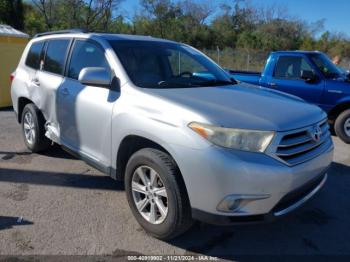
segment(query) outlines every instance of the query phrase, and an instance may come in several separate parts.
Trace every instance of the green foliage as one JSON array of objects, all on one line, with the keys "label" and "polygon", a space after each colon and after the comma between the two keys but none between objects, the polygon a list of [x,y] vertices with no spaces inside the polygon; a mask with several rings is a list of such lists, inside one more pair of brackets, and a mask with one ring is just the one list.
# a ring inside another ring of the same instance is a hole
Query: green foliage
[{"label": "green foliage", "polygon": [[29,35],[33,35],[39,32],[42,32],[46,30],[44,20],[38,11],[31,5],[25,5],[24,8],[25,12],[24,27],[25,32],[29,34]]},{"label": "green foliage", "polygon": [[6,24],[13,26],[14,28],[22,30],[23,28],[23,20],[24,12],[22,0],[0,0],[0,22]]},{"label": "green foliage", "polygon": [[[122,12],[118,12],[121,0],[31,0],[24,3],[24,30],[32,35],[38,32],[71,28],[83,28],[93,31],[147,35],[170,39],[190,44],[202,50],[214,50],[205,52],[218,61],[217,53],[218,47],[221,53],[220,63],[230,66],[236,65],[232,58],[232,53],[235,53],[234,57],[241,65],[252,64],[257,68],[262,65],[265,59],[261,58],[262,62],[254,62],[252,56],[259,56],[258,52],[265,55],[272,50],[292,50],[299,49],[324,51],[331,56],[338,55],[345,57],[350,57],[350,41],[341,35],[324,32],[320,37],[316,37],[323,29],[324,20],[309,24],[289,16],[287,11],[274,6],[251,6],[247,0],[234,0],[229,4],[222,5],[219,10],[217,6],[213,7],[212,1],[208,0],[199,1],[189,0],[139,0],[139,8],[133,18]],[[10,13],[14,2],[20,5],[21,1],[0,0],[0,19],[7,23],[6,17],[3,13],[5,9]],[[234,50],[238,50],[243,54],[241,59]]]}]

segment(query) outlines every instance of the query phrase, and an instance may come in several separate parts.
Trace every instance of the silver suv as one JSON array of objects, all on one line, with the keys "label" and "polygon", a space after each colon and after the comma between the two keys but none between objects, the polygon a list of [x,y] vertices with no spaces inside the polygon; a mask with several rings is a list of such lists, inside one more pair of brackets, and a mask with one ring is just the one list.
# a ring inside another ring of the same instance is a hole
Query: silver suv
[{"label": "silver suv", "polygon": [[195,220],[218,224],[228,224],[246,222],[255,222],[278,217],[295,209],[316,193],[322,186],[327,178],[326,171],[332,160],[333,146],[325,113],[319,108],[290,95],[236,82],[221,68],[205,55],[188,45],[145,36],[87,33],[69,31],[41,34],[30,41],[13,76],[12,89],[13,106],[22,128],[26,145],[33,152],[45,150],[54,142],[115,179],[125,181],[125,189],[130,207],[136,219],[146,231],[157,238],[169,239],[186,231]]}]

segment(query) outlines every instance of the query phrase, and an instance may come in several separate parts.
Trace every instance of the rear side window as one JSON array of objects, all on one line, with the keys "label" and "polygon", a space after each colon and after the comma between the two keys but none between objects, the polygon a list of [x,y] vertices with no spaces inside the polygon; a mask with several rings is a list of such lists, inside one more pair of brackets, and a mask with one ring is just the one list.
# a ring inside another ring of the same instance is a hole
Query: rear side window
[{"label": "rear side window", "polygon": [[56,40],[52,40],[48,42],[48,45],[45,58],[44,65],[44,70],[52,73],[59,74],[63,74],[64,67],[67,51],[69,44],[70,41],[65,39],[58,39]]},{"label": "rear side window", "polygon": [[38,70],[40,67],[40,63],[41,55],[44,44],[44,42],[36,42],[32,44],[28,53],[25,64],[30,67]]},{"label": "rear side window", "polygon": [[110,71],[110,68],[104,54],[104,51],[95,44],[88,41],[83,41],[79,40],[75,42],[75,43],[71,58],[70,64],[68,72],[68,77],[75,79],[78,79],[79,74],[82,69],[88,67],[102,67]]}]

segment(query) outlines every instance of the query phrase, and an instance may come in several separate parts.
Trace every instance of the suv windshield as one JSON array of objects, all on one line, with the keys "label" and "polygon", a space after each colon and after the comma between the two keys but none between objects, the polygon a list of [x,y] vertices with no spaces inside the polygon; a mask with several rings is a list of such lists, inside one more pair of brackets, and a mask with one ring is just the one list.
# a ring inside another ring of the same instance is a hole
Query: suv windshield
[{"label": "suv windshield", "polygon": [[327,56],[323,54],[318,53],[316,54],[309,54],[309,56],[311,60],[318,68],[323,74],[326,78],[334,78],[338,77],[342,75],[342,71],[336,66],[332,63],[332,62]]},{"label": "suv windshield", "polygon": [[193,87],[212,86],[233,84],[227,73],[196,50],[188,46],[181,44],[167,42],[147,41],[117,40],[115,41],[111,40],[109,42],[123,65],[129,77],[135,85],[145,88],[176,88]]}]

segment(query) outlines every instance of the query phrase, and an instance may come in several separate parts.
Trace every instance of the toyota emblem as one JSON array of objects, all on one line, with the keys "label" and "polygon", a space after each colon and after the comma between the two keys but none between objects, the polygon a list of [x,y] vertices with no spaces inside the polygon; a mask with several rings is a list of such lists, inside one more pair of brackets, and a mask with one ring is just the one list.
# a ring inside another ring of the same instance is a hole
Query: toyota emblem
[{"label": "toyota emblem", "polygon": [[311,132],[311,137],[314,142],[316,142],[320,141],[322,133],[322,131],[320,127],[318,126],[316,126],[316,128],[315,126]]}]

